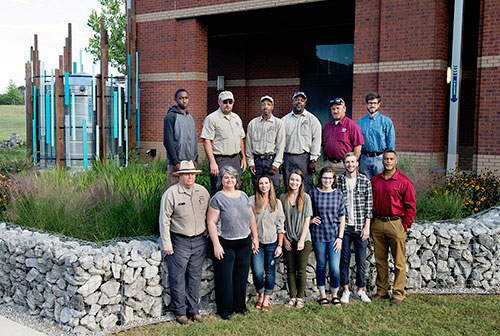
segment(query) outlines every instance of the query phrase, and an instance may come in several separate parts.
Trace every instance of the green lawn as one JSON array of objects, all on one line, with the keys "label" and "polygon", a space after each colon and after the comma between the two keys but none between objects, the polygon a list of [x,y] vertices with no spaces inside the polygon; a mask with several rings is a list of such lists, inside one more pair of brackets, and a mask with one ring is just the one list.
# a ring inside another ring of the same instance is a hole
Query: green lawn
[{"label": "green lawn", "polygon": [[26,141],[25,126],[25,116],[24,105],[0,105],[0,141],[10,139],[11,134],[15,132],[16,133],[20,134],[23,140]]},{"label": "green lawn", "polygon": [[281,305],[271,306],[271,312],[256,311],[253,307],[247,316],[235,315],[231,321],[224,321],[213,314],[207,317],[202,324],[191,322],[187,326],[182,326],[175,322],[167,322],[134,328],[114,335],[121,336],[167,335],[332,335],[500,335],[500,295],[410,295],[400,307],[390,306],[388,300],[365,305],[357,300],[341,307],[321,307],[315,302],[308,302],[303,310],[291,309]]}]

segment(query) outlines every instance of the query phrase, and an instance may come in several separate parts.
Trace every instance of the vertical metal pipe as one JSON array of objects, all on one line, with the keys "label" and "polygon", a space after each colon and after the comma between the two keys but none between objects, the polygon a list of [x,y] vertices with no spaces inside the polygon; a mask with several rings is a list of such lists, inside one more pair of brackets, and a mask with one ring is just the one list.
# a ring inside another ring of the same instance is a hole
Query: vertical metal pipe
[{"label": "vertical metal pipe", "polygon": [[[116,91],[114,92],[113,93],[113,126],[114,130],[113,135],[114,133],[114,138],[117,139],[118,137],[118,92]],[[119,91],[119,86],[118,89]]]},{"label": "vertical metal pipe", "polygon": [[126,154],[125,159],[125,166],[128,166],[129,153],[128,138],[128,119],[125,119],[125,126],[124,131],[125,129],[125,133],[124,135],[126,144],[125,149]]},{"label": "vertical metal pipe", "polygon": [[66,106],[70,105],[70,99],[69,80],[69,73],[67,72],[65,72],[64,77],[64,103]]},{"label": "vertical metal pipe", "polygon": [[460,92],[461,70],[462,31],[463,17],[463,0],[455,0],[454,15],[452,51],[452,62],[451,66],[452,70],[452,79],[450,87],[450,97],[448,143],[447,166],[447,171],[451,171],[457,167],[458,151],[458,125],[459,107],[460,101],[459,96]]},{"label": "vertical metal pipe", "polygon": [[96,152],[95,154],[96,160],[99,159],[99,153],[100,149],[99,144],[99,127],[97,124],[95,127],[95,136],[96,142],[95,140],[96,148]]},{"label": "vertical metal pipe", "polygon": [[121,147],[122,147],[122,140],[123,142],[122,135],[122,121],[123,117],[122,108],[122,101],[121,88],[122,87],[118,86],[118,146]]},{"label": "vertical metal pipe", "polygon": [[67,167],[71,167],[71,141],[69,141],[70,137],[70,117],[69,115],[65,115],[65,131],[66,147],[65,158]]},{"label": "vertical metal pipe", "polygon": [[88,167],[88,160],[87,141],[87,122],[85,118],[83,119],[82,120],[82,135],[83,155],[83,164],[85,169],[89,168]]},{"label": "vertical metal pipe", "polygon": [[128,65],[127,70],[128,74],[127,75],[127,103],[128,101],[127,108],[127,119],[130,119],[130,99],[131,85],[130,74],[131,58],[129,53],[128,56]]},{"label": "vertical metal pipe", "polygon": [[72,139],[75,140],[76,140],[76,110],[75,95],[72,91],[71,96],[71,116],[70,123],[72,127]]},{"label": "vertical metal pipe", "polygon": [[54,147],[55,145],[55,78],[54,71],[52,68],[51,77],[52,77],[51,84],[51,123],[52,127],[51,136],[51,146]]},{"label": "vertical metal pipe", "polygon": [[83,72],[83,68],[82,55],[82,50],[80,50],[79,60],[80,62],[80,72]]},{"label": "vertical metal pipe", "polygon": [[33,138],[32,136],[33,144],[33,158],[35,165],[37,162],[37,154],[36,156],[37,150],[37,141],[36,122],[37,118],[36,109],[36,104],[37,92],[36,85],[33,85],[33,111],[32,128],[32,132]]},{"label": "vertical metal pipe", "polygon": [[137,147],[140,148],[140,99],[139,78],[139,60],[138,51],[136,51],[136,88],[137,92],[136,96],[137,98],[136,111],[137,111],[136,115],[137,123],[136,121],[137,129],[137,133],[136,131],[137,137]]},{"label": "vertical metal pipe", "polygon": [[73,74],[76,74],[77,72],[77,62],[73,62]]},{"label": "vertical metal pipe", "polygon": [[46,144],[51,144],[51,104],[50,95],[47,91],[45,94],[45,104],[46,116],[45,120],[46,122]]}]

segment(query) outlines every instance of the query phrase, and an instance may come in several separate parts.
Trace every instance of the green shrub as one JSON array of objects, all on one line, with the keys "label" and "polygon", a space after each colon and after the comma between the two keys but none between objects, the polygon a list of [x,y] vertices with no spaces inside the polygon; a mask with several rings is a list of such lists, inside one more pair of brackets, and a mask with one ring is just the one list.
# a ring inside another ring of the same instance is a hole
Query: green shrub
[{"label": "green shrub", "polygon": [[162,161],[155,164],[145,165],[132,164],[122,168],[117,168],[110,162],[95,164],[93,170],[74,172],[58,169],[17,176],[14,181],[15,188],[11,191],[12,200],[2,216],[4,220],[28,227],[32,227],[92,241],[101,241],[114,238],[157,234],[159,211],[161,197],[167,186],[166,162]]},{"label": "green shrub", "polygon": [[419,219],[433,221],[440,220],[444,220],[456,218],[464,218],[464,201],[458,196],[452,193],[446,193],[448,194],[429,195],[426,197],[422,198],[417,201],[417,218]]}]

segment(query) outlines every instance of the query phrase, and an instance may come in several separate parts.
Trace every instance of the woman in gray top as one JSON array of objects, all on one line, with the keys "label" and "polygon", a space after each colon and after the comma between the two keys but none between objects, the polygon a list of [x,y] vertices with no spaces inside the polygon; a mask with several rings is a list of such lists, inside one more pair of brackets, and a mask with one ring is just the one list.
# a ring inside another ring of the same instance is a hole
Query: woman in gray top
[{"label": "woman in gray top", "polygon": [[259,176],[256,181],[255,188],[255,195],[250,198],[254,214],[256,218],[259,243],[259,248],[258,253],[252,255],[251,260],[251,264],[254,284],[259,297],[254,306],[258,309],[270,311],[270,297],[274,289],[276,269],[275,268],[277,258],[281,255],[284,235],[284,220],[285,218],[281,201],[276,198],[273,183],[270,177],[264,174]]},{"label": "woman in gray top", "polygon": [[303,298],[306,284],[306,268],[309,256],[312,250],[311,237],[309,231],[310,220],[313,213],[310,196],[304,192],[304,176],[301,170],[294,169],[289,176],[287,193],[282,194],[280,199],[283,204],[285,216],[285,222],[284,255],[287,272],[287,278],[290,298],[286,306],[291,307],[304,308]]},{"label": "woman in gray top", "polygon": [[214,195],[210,201],[207,216],[207,226],[212,243],[214,256],[213,260],[217,313],[224,319],[229,320],[233,312],[245,314],[249,312],[246,306],[246,289],[251,253],[258,253],[259,243],[255,218],[251,209],[249,198],[245,193],[237,189],[238,174],[234,168],[227,166],[220,170],[222,189]]}]

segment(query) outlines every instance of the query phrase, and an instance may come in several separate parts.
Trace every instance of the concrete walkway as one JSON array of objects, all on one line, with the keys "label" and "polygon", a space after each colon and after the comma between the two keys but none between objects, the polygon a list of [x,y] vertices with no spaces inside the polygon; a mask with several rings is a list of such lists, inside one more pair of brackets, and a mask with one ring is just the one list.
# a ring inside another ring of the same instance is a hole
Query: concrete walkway
[{"label": "concrete walkway", "polygon": [[30,328],[8,319],[0,315],[0,334],[4,335],[15,336],[47,336],[47,335],[36,330]]}]

